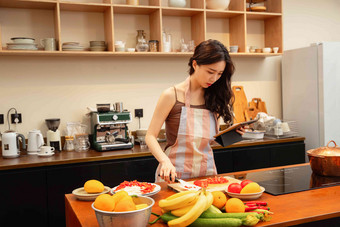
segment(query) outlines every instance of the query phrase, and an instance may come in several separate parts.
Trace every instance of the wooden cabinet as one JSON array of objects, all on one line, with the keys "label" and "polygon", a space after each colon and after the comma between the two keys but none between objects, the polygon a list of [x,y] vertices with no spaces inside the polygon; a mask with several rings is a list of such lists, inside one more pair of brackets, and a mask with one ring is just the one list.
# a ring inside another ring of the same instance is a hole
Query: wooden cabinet
[{"label": "wooden cabinet", "polygon": [[43,227],[48,226],[48,212],[46,175],[44,171],[35,169],[25,169],[23,170],[18,170],[4,171],[0,172],[1,190],[1,213],[0,211],[1,226],[30,226]]},{"label": "wooden cabinet", "polygon": [[[127,55],[160,56],[191,56],[190,52],[178,52],[179,41],[182,37],[187,42],[192,39],[196,45],[201,42],[210,38],[219,40],[227,46],[238,45],[239,53],[231,53],[232,56],[272,56],[281,55],[283,50],[282,33],[282,0],[266,0],[265,3],[267,11],[263,12],[246,11],[247,0],[231,0],[227,10],[216,10],[206,9],[205,0],[187,0],[187,6],[183,8],[168,7],[168,0],[140,0],[140,5],[134,6],[125,4],[126,0],[74,0],[74,2],[59,0],[24,0],[20,1],[0,1],[0,55],[71,55],[98,56],[116,55],[123,56]],[[41,50],[33,51],[7,50],[6,43],[11,42],[10,38],[20,36],[36,38],[36,43],[39,44],[41,38],[54,37],[58,42],[58,51],[45,51]],[[148,40],[159,40],[159,52],[116,52],[114,46],[115,41],[122,40],[126,42],[128,47],[136,47],[136,28],[145,30]],[[62,42],[77,41],[87,48],[91,40],[105,40],[108,45],[108,51],[103,52],[89,51],[62,51]],[[162,52],[162,31],[170,30],[173,40],[173,52]],[[255,46],[259,48],[270,47],[279,47],[279,53],[246,53],[247,46]]]},{"label": "wooden cabinet", "polygon": [[217,150],[214,153],[215,161],[218,173],[224,173],[256,169],[272,167],[288,165],[303,163],[305,162],[305,145],[303,141],[294,142],[277,144],[271,144],[258,146],[246,147],[241,147],[225,149]]}]

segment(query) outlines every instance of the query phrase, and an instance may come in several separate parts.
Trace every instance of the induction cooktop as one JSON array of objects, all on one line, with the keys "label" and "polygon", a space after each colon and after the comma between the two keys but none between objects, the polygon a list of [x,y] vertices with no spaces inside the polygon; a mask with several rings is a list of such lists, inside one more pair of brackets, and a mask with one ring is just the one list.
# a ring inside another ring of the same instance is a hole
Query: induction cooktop
[{"label": "induction cooktop", "polygon": [[340,177],[330,177],[320,176],[313,173],[309,164],[305,166],[301,166],[284,168],[272,170],[250,173],[247,174],[246,179],[254,181],[258,183],[265,188],[265,192],[274,195],[278,195],[291,193],[309,190],[327,187],[338,185],[340,185]]}]

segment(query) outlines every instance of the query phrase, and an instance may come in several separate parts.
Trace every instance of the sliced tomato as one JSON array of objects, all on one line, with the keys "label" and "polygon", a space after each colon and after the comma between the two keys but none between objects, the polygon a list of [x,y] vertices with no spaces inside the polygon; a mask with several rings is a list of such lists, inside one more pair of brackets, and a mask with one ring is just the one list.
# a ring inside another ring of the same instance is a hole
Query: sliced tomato
[{"label": "sliced tomato", "polygon": [[209,184],[219,184],[228,183],[228,180],[226,178],[222,177],[217,177],[217,176],[214,178],[208,178],[204,180],[198,180],[194,181],[194,184],[201,187],[208,187]]}]

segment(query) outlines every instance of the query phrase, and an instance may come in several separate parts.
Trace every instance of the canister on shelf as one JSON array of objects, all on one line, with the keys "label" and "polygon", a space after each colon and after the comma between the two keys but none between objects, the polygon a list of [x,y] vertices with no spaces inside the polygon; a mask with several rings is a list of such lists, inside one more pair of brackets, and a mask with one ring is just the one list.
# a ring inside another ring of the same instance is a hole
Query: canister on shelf
[{"label": "canister on shelf", "polygon": [[149,46],[150,52],[158,52],[159,41],[157,40],[149,40]]}]

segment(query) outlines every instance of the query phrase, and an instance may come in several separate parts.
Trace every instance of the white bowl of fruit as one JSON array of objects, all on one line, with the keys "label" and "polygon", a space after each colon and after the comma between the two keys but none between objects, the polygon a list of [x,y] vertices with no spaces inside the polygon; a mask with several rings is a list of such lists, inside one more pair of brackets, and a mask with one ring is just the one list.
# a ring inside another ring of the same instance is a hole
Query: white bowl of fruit
[{"label": "white bowl of fruit", "polygon": [[250,180],[244,180],[240,183],[233,183],[229,185],[226,189],[227,194],[231,197],[233,197],[246,200],[251,200],[260,198],[265,190],[266,189],[255,182],[254,182]]}]

